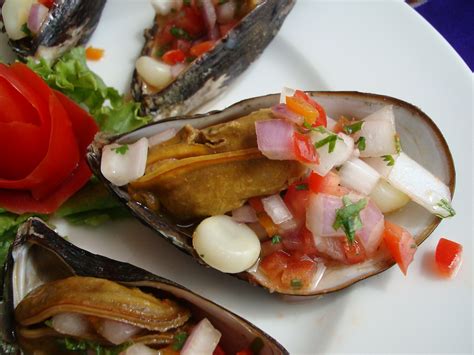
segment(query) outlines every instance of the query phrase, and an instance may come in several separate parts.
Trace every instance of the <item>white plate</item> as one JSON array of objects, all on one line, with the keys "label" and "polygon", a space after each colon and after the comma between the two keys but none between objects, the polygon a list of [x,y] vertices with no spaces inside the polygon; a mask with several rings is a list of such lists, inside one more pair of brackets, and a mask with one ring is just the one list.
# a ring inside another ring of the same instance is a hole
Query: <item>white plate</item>
[{"label": "white plate", "polygon": [[[299,0],[277,37],[248,71],[237,80],[227,92],[203,107],[199,111],[223,108],[241,99],[279,91],[284,86],[315,90],[354,90],[390,95],[415,104],[435,120],[447,139],[456,162],[457,180],[454,206],[459,214],[452,219],[444,221],[428,240],[420,247],[406,277],[396,267],[338,293],[302,303],[290,304],[260,289],[198,265],[134,220],[109,223],[98,228],[78,228],[59,223],[60,231],[80,247],[120,260],[129,262],[182,284],[241,315],[262,328],[277,339],[293,354],[326,353],[375,353],[416,352],[472,353],[472,157],[472,78],[470,70],[442,37],[412,9],[400,1],[333,1]],[[128,89],[134,61],[142,47],[142,30],[151,24],[153,13],[147,0],[109,0],[98,28],[90,42],[94,46],[104,48],[106,52],[102,61],[90,65],[107,83],[123,91]],[[462,243],[465,249],[464,263],[456,279],[450,281],[438,279],[431,271],[434,250],[441,235]]]}]

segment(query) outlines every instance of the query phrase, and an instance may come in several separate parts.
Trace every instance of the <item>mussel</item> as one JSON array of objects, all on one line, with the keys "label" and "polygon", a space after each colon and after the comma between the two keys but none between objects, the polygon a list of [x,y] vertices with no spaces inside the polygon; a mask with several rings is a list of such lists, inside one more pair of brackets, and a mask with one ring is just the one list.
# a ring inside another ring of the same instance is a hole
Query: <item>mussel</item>
[{"label": "mussel", "polygon": [[[227,7],[226,12],[236,13],[236,20],[226,20],[225,24],[219,25],[219,13],[215,15],[211,0],[183,1],[181,8],[171,10],[171,14],[177,18],[167,22],[163,20],[166,16],[156,15],[153,27],[145,32],[145,43],[136,67],[140,69],[134,72],[131,89],[134,99],[142,103],[142,113],[154,116],[156,120],[188,113],[221,92],[257,58],[276,35],[294,4],[295,0],[229,0],[216,3],[216,7]],[[173,49],[188,52],[192,43],[202,44],[202,34],[199,30],[199,22],[204,22],[208,28],[208,39],[212,39],[212,46],[203,53],[190,50],[195,55],[179,58],[170,58],[169,64],[177,63],[170,72],[169,66],[163,66],[160,60],[165,50]],[[145,72],[161,73],[159,80],[143,80]],[[170,32],[176,37],[174,41],[166,38]],[[189,20],[183,21],[183,16],[186,20],[189,11],[192,15]],[[172,4],[174,1],[167,1],[163,6]],[[223,26],[231,28],[222,32]],[[206,9],[211,7],[212,16]],[[166,71],[166,78],[161,78]],[[192,14],[194,10],[198,14]]]},{"label": "mussel", "polygon": [[7,33],[10,38],[9,43],[16,54],[22,58],[34,56],[53,60],[68,50],[87,41],[98,25],[106,0],[89,1],[85,0],[55,0],[38,3],[28,0],[4,0],[2,10],[2,17]]},{"label": "mussel", "polygon": [[[181,286],[131,265],[92,254],[75,246],[63,239],[38,218],[31,218],[21,227],[13,244],[7,261],[4,287],[6,340],[18,344],[24,353],[64,354],[74,349],[86,351],[89,347],[100,346],[102,350],[113,348],[116,353],[125,350],[133,345],[135,353],[143,353],[144,346],[161,350],[155,354],[177,353],[176,342],[183,344],[187,333],[191,338],[194,327],[208,331],[213,328],[210,337],[229,354],[246,348],[252,343],[260,349],[260,354],[289,354],[280,344],[261,330],[229,311]],[[216,333],[223,333],[221,338],[216,337]]]},{"label": "mussel", "polygon": [[[137,218],[179,249],[193,256],[199,263],[209,266],[205,256],[198,253],[193,246],[193,234],[197,225],[193,219],[183,222],[170,214],[166,207],[160,206],[160,198],[153,199],[137,192],[141,179],[147,180],[147,174],[126,186],[118,186],[105,179],[101,172],[101,160],[104,146],[110,144],[130,144],[144,137],[152,137],[162,132],[181,129],[189,125],[201,133],[227,123],[263,112],[278,103],[279,95],[273,94],[242,101],[222,111],[199,115],[167,119],[120,136],[99,136],[89,148],[88,161],[95,174],[100,177],[105,184],[130,210]],[[355,92],[309,92],[308,94],[323,106],[330,117],[347,117],[362,118],[387,106],[391,105],[404,152],[412,157],[447,185],[447,194],[453,193],[455,179],[454,164],[448,147],[441,133],[431,119],[415,106],[391,97]],[[262,286],[270,291],[294,297],[319,295],[339,290],[385,270],[395,263],[385,248],[380,248],[373,256],[358,263],[327,264],[323,275],[313,287],[302,287],[299,283],[293,288],[277,286],[259,269],[258,264],[234,275],[253,284]],[[409,231],[418,245],[426,239],[440,222],[440,218],[410,201],[404,207],[385,216],[387,220],[397,223]],[[215,195],[213,189],[219,190],[218,174],[212,174],[200,183],[190,184],[192,191],[179,195],[180,203],[192,205],[194,191],[204,188],[210,196],[214,196],[210,205],[217,205],[224,199],[222,190]],[[179,139],[179,134],[171,140],[162,144],[158,152],[164,153],[167,148],[163,146],[167,144],[173,145]],[[174,165],[182,159],[161,161],[161,170],[165,169],[168,164]],[[229,182],[240,186],[245,183],[245,179],[235,178]],[[172,180],[174,188],[178,188],[180,175]],[[197,193],[202,199],[205,193],[201,191]],[[434,151],[438,159],[432,159]],[[221,247],[215,243],[214,248]],[[184,179],[185,186],[188,180]]]}]

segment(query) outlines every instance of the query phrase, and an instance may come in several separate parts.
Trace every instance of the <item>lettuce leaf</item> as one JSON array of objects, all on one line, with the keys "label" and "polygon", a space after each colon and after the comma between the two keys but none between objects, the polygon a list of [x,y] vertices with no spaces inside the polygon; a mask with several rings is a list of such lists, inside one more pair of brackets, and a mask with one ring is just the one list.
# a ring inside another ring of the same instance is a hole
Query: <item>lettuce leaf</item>
[{"label": "lettuce leaf", "polygon": [[144,117],[139,115],[139,110],[140,104],[133,101],[128,101],[115,89],[106,85],[100,77],[89,69],[86,62],[85,51],[84,47],[78,47],[71,50],[60,57],[58,61],[53,64],[42,58],[38,60],[32,58],[28,58],[27,65],[45,80],[50,87],[59,91],[66,95],[84,108],[86,108],[99,124],[101,131],[113,133],[123,133],[139,127],[149,122],[151,118],[146,116]]}]

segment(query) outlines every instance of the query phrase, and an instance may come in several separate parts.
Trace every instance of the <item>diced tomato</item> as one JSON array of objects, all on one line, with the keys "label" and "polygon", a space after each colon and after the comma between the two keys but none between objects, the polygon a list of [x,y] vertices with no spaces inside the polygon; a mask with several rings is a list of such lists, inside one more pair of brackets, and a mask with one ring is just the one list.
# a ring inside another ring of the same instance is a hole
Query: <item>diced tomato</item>
[{"label": "diced tomato", "polygon": [[324,108],[318,103],[308,95],[304,92],[297,89],[294,95],[294,96],[302,99],[313,107],[318,113],[317,119],[316,120],[313,124],[313,126],[322,126],[326,127],[327,125],[327,117]]},{"label": "diced tomato", "polygon": [[287,253],[283,251],[277,251],[263,258],[260,263],[260,267],[265,274],[273,281],[279,282],[280,279],[283,272],[287,267],[289,262],[290,262],[291,256]]},{"label": "diced tomato", "polygon": [[53,5],[55,0],[38,0],[39,3],[49,8],[51,8]]},{"label": "diced tomato", "polygon": [[284,197],[284,201],[287,206],[291,212],[294,218],[298,221],[304,221],[306,216],[306,209],[309,198],[309,189],[308,184],[306,180],[294,183],[288,187]]},{"label": "diced tomato", "polygon": [[283,272],[281,278],[281,282],[282,286],[292,289],[296,290],[308,287],[313,279],[316,271],[316,263],[308,257],[302,257],[304,258],[293,259],[288,263],[287,267]]},{"label": "diced tomato", "polygon": [[289,109],[295,113],[305,118],[305,122],[311,125],[315,124],[319,116],[319,112],[310,104],[306,102],[303,98],[299,97],[292,97],[286,96],[286,104]]},{"label": "diced tomato", "polygon": [[171,44],[176,38],[171,34],[171,29],[175,26],[171,23],[169,23],[165,25],[161,29],[155,39],[157,45],[160,46],[166,46]]},{"label": "diced tomato", "polygon": [[238,20],[234,20],[226,24],[220,25],[219,26],[219,30],[221,37],[224,37],[238,22]]},{"label": "diced tomato", "polygon": [[344,237],[342,242],[344,250],[345,255],[348,263],[351,264],[356,264],[361,262],[365,260],[366,259],[366,255],[365,250],[363,246],[357,239],[352,242],[354,243],[350,243],[347,238]]},{"label": "diced tomato", "polygon": [[438,243],[435,254],[435,259],[438,269],[442,275],[450,277],[454,275],[458,269],[461,263],[462,259],[462,253],[463,247],[459,244],[450,240],[443,238],[441,238]]},{"label": "diced tomato", "polygon": [[165,53],[162,57],[162,60],[166,63],[170,65],[175,65],[175,64],[184,62],[185,58],[185,55],[183,51],[179,49],[173,49],[175,50],[170,50]]},{"label": "diced tomato", "polygon": [[236,355],[254,355],[252,351],[251,350],[247,348],[237,352]]},{"label": "diced tomato", "polygon": [[200,11],[193,7],[183,7],[179,12],[173,22],[174,22],[175,26],[181,28],[185,31],[191,36],[196,38],[206,33],[206,29],[205,24]]},{"label": "diced tomato", "polygon": [[314,239],[312,234],[304,225],[298,230],[294,231],[290,233],[285,234],[282,238],[283,245],[285,249],[291,251],[292,253],[297,252],[302,255],[317,256],[318,252],[316,248],[314,243]]},{"label": "diced tomato", "polygon": [[402,272],[406,275],[409,264],[413,261],[413,258],[417,248],[416,242],[412,235],[405,229],[395,224],[385,220],[385,228],[383,238],[392,257],[396,261],[400,268]]},{"label": "diced tomato", "polygon": [[99,60],[103,57],[104,53],[104,49],[89,47],[91,46],[87,47],[85,53],[88,60],[98,61]]},{"label": "diced tomato", "polygon": [[303,163],[318,164],[319,162],[319,157],[315,147],[312,143],[309,136],[298,132],[294,132],[293,137],[293,147],[295,155],[297,160]]},{"label": "diced tomato", "polygon": [[214,355],[226,355],[226,354],[220,345],[217,345],[217,346],[214,351],[213,354]]},{"label": "diced tomato", "polygon": [[273,253],[278,251],[283,250],[283,246],[284,246],[282,241],[276,243],[271,239],[261,243],[261,251],[260,255],[261,257],[265,257]]},{"label": "diced tomato", "polygon": [[278,228],[277,226],[268,215],[265,211],[262,204],[261,199],[257,197],[254,197],[249,199],[249,201],[248,201],[250,205],[256,212],[259,223],[263,226],[266,231],[268,236],[271,237],[278,233]]},{"label": "diced tomato", "polygon": [[197,57],[198,57],[212,49],[214,47],[215,43],[214,41],[205,41],[200,43],[199,43],[191,47],[190,52],[191,55]]},{"label": "diced tomato", "polygon": [[336,196],[343,196],[350,192],[348,189],[341,186],[339,186],[340,181],[340,177],[336,173],[330,172],[323,177],[313,171],[312,171],[308,179],[308,183],[310,191],[314,193],[324,193]]},{"label": "diced tomato", "polygon": [[350,124],[350,120],[347,118],[343,116],[341,116],[338,120],[336,124],[333,129],[334,132],[337,133],[342,132],[345,126],[349,124]]}]

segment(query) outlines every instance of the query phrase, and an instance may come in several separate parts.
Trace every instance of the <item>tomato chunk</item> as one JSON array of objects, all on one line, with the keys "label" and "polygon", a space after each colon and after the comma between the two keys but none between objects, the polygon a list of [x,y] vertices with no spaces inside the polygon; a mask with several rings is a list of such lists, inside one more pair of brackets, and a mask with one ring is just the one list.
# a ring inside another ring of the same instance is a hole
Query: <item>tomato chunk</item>
[{"label": "tomato chunk", "polygon": [[462,260],[462,253],[463,247],[459,244],[450,240],[443,238],[441,238],[438,243],[435,254],[435,259],[438,269],[443,276],[451,277],[454,276],[457,271],[458,270]]},{"label": "tomato chunk", "polygon": [[365,250],[363,246],[357,239],[352,242],[354,243],[349,243],[348,239],[344,237],[343,240],[343,247],[346,258],[348,263],[351,264],[356,264],[361,262],[365,260],[366,259],[366,255]]},{"label": "tomato chunk", "polygon": [[213,354],[214,355],[226,355],[226,354],[220,345],[217,345],[217,346],[214,351]]},{"label": "tomato chunk", "polygon": [[294,132],[293,137],[293,147],[295,155],[298,161],[303,163],[318,164],[319,162],[319,157],[315,147],[312,143],[309,136],[298,132]]},{"label": "tomato chunk", "polygon": [[174,65],[175,64],[184,62],[185,58],[185,54],[182,50],[178,49],[173,49],[175,50],[170,50],[165,53],[162,57],[162,60],[166,63],[170,65]]},{"label": "tomato chunk", "polygon": [[318,252],[315,245],[313,236],[311,232],[303,225],[300,229],[284,235],[282,239],[283,245],[286,250],[290,250],[292,253],[297,252],[303,255],[313,256],[317,256]]},{"label": "tomato chunk", "polygon": [[212,49],[214,47],[215,43],[214,41],[205,41],[200,43],[199,43],[191,47],[190,52],[191,55],[197,57],[198,57]]},{"label": "tomato chunk", "polygon": [[286,269],[282,271],[281,282],[282,286],[293,290],[297,290],[309,287],[313,279],[316,272],[316,263],[309,258],[303,256],[303,257],[291,260],[288,264]]},{"label": "tomato chunk", "polygon": [[306,209],[309,198],[309,186],[307,180],[302,180],[304,181],[294,183],[288,187],[284,197],[284,201],[287,206],[291,212],[294,218],[298,221],[304,221],[306,217]]},{"label": "tomato chunk", "polygon": [[341,186],[339,186],[340,181],[340,177],[336,173],[330,172],[323,177],[313,171],[310,175],[308,179],[309,188],[311,192],[316,193],[324,193],[336,196],[341,196],[346,195],[349,191],[348,189]]},{"label": "tomato chunk", "polygon": [[311,105],[318,113],[317,119],[316,120],[313,124],[313,126],[322,126],[326,127],[327,125],[327,117],[324,108],[318,103],[308,95],[304,92],[300,90],[296,90],[294,96],[302,99],[307,103]]},{"label": "tomato chunk", "polygon": [[402,272],[406,275],[409,264],[413,261],[413,258],[417,248],[416,242],[412,235],[405,229],[395,224],[385,220],[385,228],[383,238],[393,258],[399,266]]},{"label": "tomato chunk", "polygon": [[279,284],[282,274],[287,267],[289,262],[290,262],[291,256],[287,253],[283,251],[277,251],[263,258],[260,264],[260,267],[265,274],[274,282]]},{"label": "tomato chunk", "polygon": [[287,96],[286,99],[286,104],[289,109],[295,113],[305,118],[305,122],[311,125],[315,124],[319,116],[319,112],[310,104],[300,97],[294,97],[296,96],[291,97]]}]

